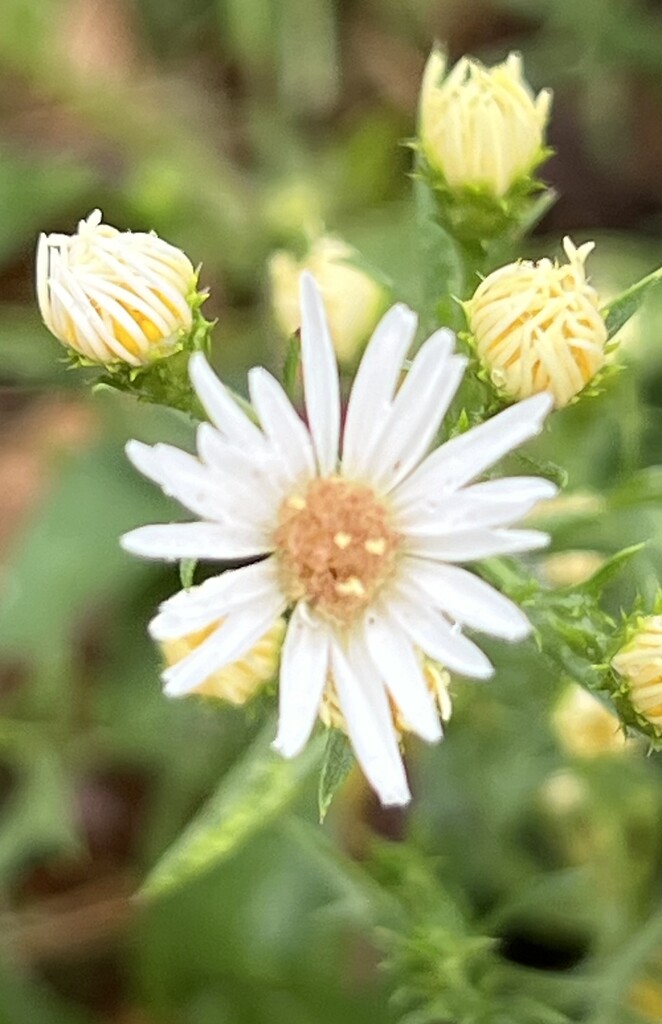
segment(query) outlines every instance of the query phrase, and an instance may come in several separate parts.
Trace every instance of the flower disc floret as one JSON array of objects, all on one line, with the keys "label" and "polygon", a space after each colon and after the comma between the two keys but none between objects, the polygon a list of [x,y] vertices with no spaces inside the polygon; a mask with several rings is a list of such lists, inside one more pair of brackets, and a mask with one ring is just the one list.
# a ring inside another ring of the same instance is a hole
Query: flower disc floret
[{"label": "flower disc floret", "polygon": [[195,295],[197,276],[190,261],[183,252],[152,233],[121,231],[102,222],[101,212],[96,210],[80,223],[75,235],[53,234],[40,236],[37,254],[37,292],[40,311],[46,325],[60,342],[88,361],[101,364],[122,363],[138,367],[169,354],[192,327],[193,317],[191,300]]},{"label": "flower disc floret", "polygon": [[546,258],[538,262],[520,261],[503,267],[488,275],[465,306],[469,329],[474,339],[478,356],[487,369],[496,388],[509,397],[519,399],[545,391],[553,394],[556,407],[565,406],[594,378],[605,362],[605,347],[608,337],[597,294],[586,278],[585,261],[595,244],[590,242],[576,248],[568,237],[563,244],[569,263],[560,265]]},{"label": "flower disc floret", "polygon": [[392,526],[390,509],[369,486],[337,477],[311,480],[303,494],[293,494],[286,499],[279,512],[279,524],[275,534],[276,554],[280,564],[284,589],[292,601],[306,600],[311,608],[337,623],[348,625],[374,601],[381,588],[394,571],[397,551],[401,538]]}]

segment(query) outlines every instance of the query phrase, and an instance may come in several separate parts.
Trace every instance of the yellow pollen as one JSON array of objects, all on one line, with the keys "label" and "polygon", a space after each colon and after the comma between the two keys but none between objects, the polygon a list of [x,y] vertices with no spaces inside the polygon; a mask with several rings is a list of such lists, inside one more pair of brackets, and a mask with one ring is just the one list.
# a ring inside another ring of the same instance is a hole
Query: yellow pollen
[{"label": "yellow pollen", "polygon": [[350,577],[346,580],[335,584],[335,591],[342,596],[350,596],[363,597],[365,594],[365,587],[357,577]]},{"label": "yellow pollen", "polygon": [[294,494],[283,501],[274,538],[276,554],[280,565],[282,586],[291,601],[306,600],[315,611],[338,623],[346,626],[368,607],[393,572],[401,537],[394,529],[388,505],[367,485],[332,477],[328,479],[315,479],[309,483],[304,495]]},{"label": "yellow pollen", "polygon": [[365,541],[364,546],[365,550],[370,554],[378,556],[384,554],[386,547],[386,538],[377,538]]},{"label": "yellow pollen", "polygon": [[297,495],[293,495],[287,499],[287,505],[292,509],[297,510],[301,510],[305,509],[306,505],[305,499],[301,496]]}]

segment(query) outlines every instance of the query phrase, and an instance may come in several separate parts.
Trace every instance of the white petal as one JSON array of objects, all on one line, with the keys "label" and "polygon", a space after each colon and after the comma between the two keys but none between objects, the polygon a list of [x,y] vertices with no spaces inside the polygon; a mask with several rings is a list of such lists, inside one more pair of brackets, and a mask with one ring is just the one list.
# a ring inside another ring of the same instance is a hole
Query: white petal
[{"label": "white petal", "polygon": [[374,486],[382,490],[390,490],[410,472],[423,458],[436,434],[441,420],[464,372],[466,360],[461,356],[450,357],[455,336],[447,330],[437,332],[423,345],[396,396],[391,409],[374,441],[368,456],[367,474]]},{"label": "white petal", "polygon": [[181,450],[166,444],[147,445],[141,442],[133,440],[128,442],[125,449],[128,457],[134,466],[149,479],[158,484],[166,495],[174,498],[191,511],[205,519],[218,520],[221,516],[223,505],[223,490],[217,479],[193,456]]},{"label": "white petal", "polygon": [[409,802],[411,796],[398,746],[391,712],[383,685],[376,675],[367,654],[356,641],[347,655],[338,642],[331,642],[331,655],[333,678],[353,748],[363,772],[384,806],[400,806]]},{"label": "white petal", "polygon": [[363,356],[353,384],[346,414],[342,453],[343,475],[350,477],[364,476],[366,452],[371,449],[373,439],[389,410],[406,354],[412,344],[416,330],[417,320],[416,314],[403,304],[396,304],[384,316],[375,330]]},{"label": "white petal", "polygon": [[275,521],[276,513],[288,490],[285,468],[276,451],[265,446],[261,450],[241,448],[226,441],[210,423],[200,423],[197,429],[196,441],[200,457],[205,464],[215,471],[223,489],[223,504],[229,512],[225,515],[220,509],[217,518],[246,517],[255,522]]},{"label": "white petal", "polygon": [[392,496],[394,509],[399,516],[403,531],[407,533],[436,535],[459,529],[471,529],[482,527],[508,526],[527,515],[539,501],[552,497],[557,493],[556,487],[544,478],[526,478],[522,477],[488,481],[464,488],[452,495],[441,493],[427,496],[424,501],[416,497],[407,504],[398,499],[398,494]]},{"label": "white petal", "polygon": [[273,745],[285,758],[296,756],[306,744],[318,715],[329,668],[329,631],[321,621],[313,619],[307,609],[301,601],[296,607],[290,620],[282,652],[279,687],[279,716],[277,736]]},{"label": "white petal", "polygon": [[486,469],[508,452],[540,432],[545,417],[552,407],[553,399],[546,393],[533,396],[508,408],[487,421],[448,441],[430,454],[402,485],[398,492],[398,501],[407,503],[439,492],[452,493],[479,475]]},{"label": "white petal", "polygon": [[493,667],[489,660],[479,648],[462,634],[457,627],[453,627],[439,614],[433,611],[424,603],[420,601],[414,590],[403,590],[400,599],[394,599],[388,604],[391,612],[414,643],[428,655],[452,671],[473,678],[488,679],[493,673]]},{"label": "white petal", "polygon": [[128,552],[147,558],[174,561],[184,558],[192,558],[225,561],[253,557],[270,552],[273,546],[267,537],[249,526],[229,527],[214,523],[194,522],[150,525],[138,528],[123,535],[120,540],[121,546]]},{"label": "white petal", "polygon": [[301,315],[301,341],[303,380],[307,417],[316,454],[319,471],[322,476],[330,475],[337,467],[340,424],[340,402],[337,364],[321,295],[313,277],[305,271],[300,279]]},{"label": "white petal", "polygon": [[45,234],[41,233],[39,237],[36,256],[36,281],[38,305],[43,321],[51,328],[50,308],[51,304],[49,289],[50,259],[49,242]]},{"label": "white petal", "polygon": [[232,614],[201,644],[189,655],[163,672],[164,692],[169,696],[182,696],[199,686],[213,673],[239,659],[253,647],[270,628],[284,609],[285,603],[280,596],[256,604],[249,610],[245,609]]},{"label": "white petal", "polygon": [[549,542],[549,536],[539,531],[531,530],[487,529],[472,529],[435,536],[431,535],[411,537],[407,544],[407,552],[416,556],[451,562],[466,562],[506,554],[520,553],[544,548]]},{"label": "white petal", "polygon": [[510,641],[523,640],[531,631],[530,623],[520,608],[476,575],[456,566],[439,564],[424,559],[406,558],[402,564],[402,570],[408,580],[419,588],[433,604],[461,624]]},{"label": "white petal", "polygon": [[378,608],[368,614],[365,623],[365,638],[368,652],[408,727],[428,742],[436,742],[441,739],[442,729],[434,700],[427,686],[421,665],[408,638],[384,609]]},{"label": "white petal", "polygon": [[264,368],[254,368],[249,373],[249,388],[252,402],[263,429],[272,445],[278,452],[286,468],[290,481],[294,482],[304,479],[311,479],[315,474],[315,461],[309,432],[296,412],[281,385]]},{"label": "white petal", "polygon": [[150,636],[159,641],[180,637],[208,626],[229,613],[279,590],[278,569],[275,559],[269,558],[248,566],[226,571],[219,575],[206,580],[200,585],[178,592],[160,605],[159,612],[149,624]]},{"label": "white petal", "polygon": [[558,494],[558,487],[552,482],[542,477],[504,477],[486,481],[470,486],[463,490],[463,494],[472,496],[491,501],[499,500],[531,502],[531,508],[536,502],[553,498]]},{"label": "white petal", "polygon": [[227,439],[244,448],[261,450],[264,446],[264,437],[259,429],[242,410],[210,367],[204,355],[199,351],[191,356],[188,366],[189,373],[193,386],[211,421]]}]

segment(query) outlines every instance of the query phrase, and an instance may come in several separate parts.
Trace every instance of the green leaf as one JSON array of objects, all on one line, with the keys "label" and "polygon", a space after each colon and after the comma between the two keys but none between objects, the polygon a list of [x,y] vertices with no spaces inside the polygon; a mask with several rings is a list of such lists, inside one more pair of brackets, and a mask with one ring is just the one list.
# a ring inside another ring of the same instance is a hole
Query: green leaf
[{"label": "green leaf", "polygon": [[[65,460],[51,494],[26,523],[6,561],[0,603],[0,632],[2,653],[12,656],[26,655],[33,664],[51,665],[74,636],[76,625],[91,610],[115,599],[125,599],[127,593],[154,573],[146,564],[128,557],[120,548],[118,537],[126,530],[145,522],[157,521],[173,510],[156,489],[138,480],[121,453],[121,441],[118,431],[109,442]],[[135,415],[134,421],[140,425],[143,419]]]},{"label": "green leaf", "polygon": [[614,554],[587,580],[577,585],[571,589],[579,590],[599,598],[607,586],[621,571],[628,562],[647,546],[643,542],[628,547]]},{"label": "green leaf", "polygon": [[662,268],[659,268],[636,283],[623,292],[600,311],[606,323],[609,338],[614,337],[617,333],[638,310],[641,305],[648,290],[662,279]]},{"label": "green leaf", "polygon": [[150,900],[178,888],[237,852],[248,839],[275,819],[299,794],[306,780],[318,763],[321,752],[321,737],[310,742],[304,752],[294,760],[286,760],[271,750],[275,729],[274,720],[269,720],[248,750],[222,780],[217,790],[190,825],[167,851],[147,879],[140,894]]},{"label": "green leaf", "polygon": [[355,760],[348,738],[342,731],[335,729],[329,729],[319,782],[318,795],[318,803],[320,823],[324,821],[336,793],[345,780],[354,764]]},{"label": "green leaf", "polygon": [[4,806],[0,822],[0,885],[6,885],[32,857],[55,853],[60,854],[78,852],[78,841],[74,822],[73,801],[69,782],[61,756],[51,739],[36,725],[4,719],[0,724],[0,749],[5,760],[16,772],[15,784]]},{"label": "green leaf", "polygon": [[[16,963],[8,957],[6,962],[0,962],[0,1021],[4,1024],[23,1024],[28,1021],[32,1024],[93,1024],[93,1018],[79,1007],[65,1002],[34,973],[17,969]],[[5,938],[11,940],[11,930],[6,924]]]}]

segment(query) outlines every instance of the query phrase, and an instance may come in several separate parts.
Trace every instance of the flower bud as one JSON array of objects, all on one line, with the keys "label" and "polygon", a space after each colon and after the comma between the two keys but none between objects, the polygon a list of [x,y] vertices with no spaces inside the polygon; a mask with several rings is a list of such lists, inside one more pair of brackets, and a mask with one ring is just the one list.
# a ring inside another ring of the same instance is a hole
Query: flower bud
[{"label": "flower bud", "polygon": [[622,753],[627,749],[628,741],[623,731],[619,718],[600,701],[581,686],[573,683],[564,692],[552,715],[552,725],[560,745],[570,757],[589,759],[606,754]]},{"label": "flower bud", "polygon": [[322,236],[313,243],[304,259],[299,261],[287,251],[278,251],[270,258],[269,267],[272,306],[277,324],[284,335],[290,337],[300,326],[299,278],[305,269],[314,276],[323,296],[331,335],[340,362],[350,363],[358,356],[363,345],[371,334],[387,304],[388,296],[387,289],[366,271],[357,265],[359,255],[355,249],[341,239],[330,236]]},{"label": "flower bud", "polygon": [[612,660],[612,667],[625,684],[625,692],[622,696],[621,704],[627,703],[635,715],[639,725],[648,726],[652,735],[657,738],[662,737],[662,615],[652,615],[638,620],[629,640],[618,652]]},{"label": "flower bud", "polygon": [[441,176],[446,186],[453,190],[468,188],[482,190],[496,197],[503,197],[531,173],[546,156],[545,133],[551,102],[551,92],[543,89],[536,98],[522,75],[522,60],[519,54],[511,53],[503,63],[488,69],[477,61],[463,56],[447,75],[447,57],[435,49],[428,59],[423,78],[419,109],[419,131],[421,150],[430,168]]},{"label": "flower bud", "polygon": [[[452,702],[449,690],[450,684],[450,675],[446,670],[429,659],[423,657],[422,662],[423,675],[429,691],[432,696],[442,722],[448,722],[452,715]],[[343,713],[339,703],[333,680],[329,679],[325,688],[320,709],[320,718],[324,725],[347,733],[347,727]],[[403,717],[399,709],[391,701],[391,710],[396,731],[399,736],[411,731],[409,726]]]},{"label": "flower bud", "polygon": [[598,552],[590,550],[567,550],[547,556],[541,563],[542,576],[553,587],[562,588],[576,586],[589,580],[606,562],[606,557]]},{"label": "flower bud", "polygon": [[522,399],[536,393],[550,391],[558,408],[565,406],[593,379],[605,362],[605,347],[608,335],[595,290],[587,282],[584,263],[595,243],[588,243],[576,248],[568,237],[563,244],[569,263],[561,265],[546,258],[538,262],[520,261],[503,267],[488,275],[465,306],[466,316],[479,358],[488,371],[495,387],[510,399]]},{"label": "flower bud", "polygon": [[160,239],[153,233],[120,231],[102,222],[101,212],[96,210],[78,225],[77,232],[71,236],[60,234],[41,235],[38,246],[36,275],[38,302],[44,322],[59,341],[89,362],[100,364],[123,363],[133,367],[143,366],[174,351],[193,326],[193,307],[201,299],[196,293],[197,275],[190,261],[182,251]]},{"label": "flower bud", "polygon": [[[286,624],[284,619],[280,618],[274,624],[245,656],[215,672],[192,692],[201,695],[224,700],[236,705],[245,704],[267,683],[276,678]],[[166,663],[169,667],[179,662],[199,646],[219,626],[217,622],[206,628],[176,639],[163,641],[160,645]]]}]

